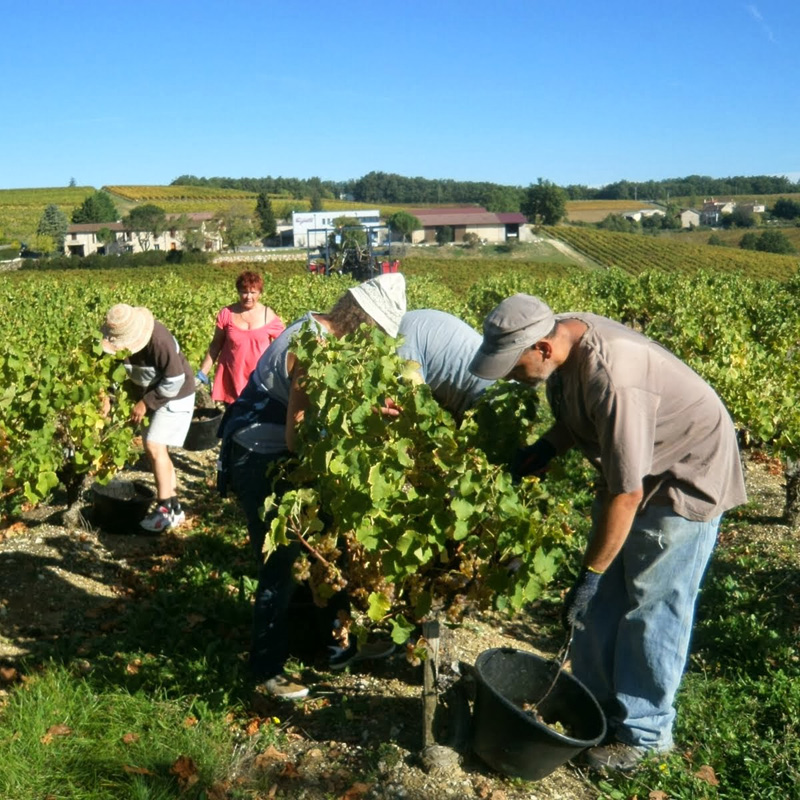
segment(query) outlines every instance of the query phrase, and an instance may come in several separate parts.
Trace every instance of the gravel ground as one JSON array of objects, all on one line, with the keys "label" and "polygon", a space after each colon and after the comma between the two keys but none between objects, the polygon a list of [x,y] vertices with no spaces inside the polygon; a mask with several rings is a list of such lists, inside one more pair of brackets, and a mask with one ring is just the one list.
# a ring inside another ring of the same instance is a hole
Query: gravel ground
[{"label": "gravel ground", "polygon": [[[421,741],[421,670],[410,666],[401,654],[387,660],[359,666],[335,674],[317,673],[312,694],[304,702],[287,704],[268,699],[252,711],[257,716],[280,718],[289,743],[284,749],[255,752],[245,748],[238,755],[238,771],[269,787],[264,797],[360,800],[454,800],[469,797],[497,800],[590,800],[599,794],[579,770],[566,765],[535,784],[495,774],[470,752],[450,762],[444,758],[437,769],[424,769],[418,752]],[[69,531],[59,524],[63,506],[37,508],[0,532],[0,664],[10,664],[28,652],[37,641],[56,638],[76,622],[96,618],[125,592],[125,579],[140,561],[148,561],[176,543],[173,536],[112,535],[98,530]],[[488,614],[474,616],[447,635],[447,660],[473,664],[479,653],[492,647],[513,647],[553,657],[560,644],[542,636],[533,615],[522,614],[512,620]],[[793,532],[779,523],[783,500],[780,464],[758,455],[746,461],[746,474],[753,510],[744,533],[737,526],[724,535],[729,539],[742,535],[798,558]],[[174,457],[190,513],[194,494],[204,491],[213,474],[214,452],[192,453],[181,451]],[[357,724],[341,726],[343,704],[354,709]],[[150,474],[132,469],[124,477],[152,483]],[[339,710],[336,716],[323,711],[334,704]]]}]

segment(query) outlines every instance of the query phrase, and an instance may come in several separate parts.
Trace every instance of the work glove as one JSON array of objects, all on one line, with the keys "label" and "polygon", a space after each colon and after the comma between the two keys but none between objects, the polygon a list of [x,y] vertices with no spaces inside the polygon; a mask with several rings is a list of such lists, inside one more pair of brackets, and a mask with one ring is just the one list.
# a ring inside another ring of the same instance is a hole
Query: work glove
[{"label": "work glove", "polygon": [[556,454],[556,449],[549,441],[540,438],[534,444],[517,449],[510,466],[510,471],[513,479],[517,482],[523,477],[533,475],[538,477],[544,473],[549,463]]},{"label": "work glove", "polygon": [[562,615],[562,625],[568,630],[573,626],[580,631],[584,629],[583,619],[592,600],[597,592],[602,574],[591,571],[584,567],[575,583],[569,591],[565,599]]},{"label": "work glove", "polygon": [[203,385],[208,386],[210,385],[210,381],[207,375],[202,370],[198,370],[195,376],[196,382]]}]

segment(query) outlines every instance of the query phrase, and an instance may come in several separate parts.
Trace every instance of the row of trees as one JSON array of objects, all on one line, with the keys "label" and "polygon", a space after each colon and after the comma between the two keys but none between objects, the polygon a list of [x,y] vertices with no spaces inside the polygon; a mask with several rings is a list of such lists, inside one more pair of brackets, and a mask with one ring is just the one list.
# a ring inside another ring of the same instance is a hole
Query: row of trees
[{"label": "row of trees", "polygon": [[[287,196],[297,199],[310,197],[331,198],[350,196],[361,202],[384,204],[447,204],[478,204],[494,212],[519,211],[526,191],[522,186],[482,182],[402,176],[397,174],[373,171],[361,177],[345,181],[324,181],[317,177],[303,179],[278,177],[254,178],[203,178],[184,174],[173,181],[173,185],[208,186]],[[685,177],[637,182],[622,180],[599,187],[573,184],[562,187],[569,200],[611,199],[668,201],[670,197],[707,197],[711,196],[785,194],[800,193],[800,181],[794,182],[784,176],[737,176],[722,178],[698,175]]]}]

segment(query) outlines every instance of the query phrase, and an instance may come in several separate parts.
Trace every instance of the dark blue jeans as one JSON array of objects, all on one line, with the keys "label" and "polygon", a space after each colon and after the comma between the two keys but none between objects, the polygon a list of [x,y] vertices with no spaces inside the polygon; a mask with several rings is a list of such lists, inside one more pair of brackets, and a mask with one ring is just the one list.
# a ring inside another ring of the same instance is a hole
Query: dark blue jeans
[{"label": "dark blue jeans", "polygon": [[272,516],[262,518],[264,499],[275,490],[280,495],[289,488],[267,477],[267,470],[271,465],[285,457],[285,454],[267,455],[250,451],[234,442],[230,448],[229,465],[230,485],[246,517],[250,544],[259,569],[251,636],[250,669],[255,680],[260,681],[281,674],[289,651],[288,608],[297,585],[292,577],[292,565],[300,550],[298,542],[277,548],[265,562],[262,553],[262,547]]}]

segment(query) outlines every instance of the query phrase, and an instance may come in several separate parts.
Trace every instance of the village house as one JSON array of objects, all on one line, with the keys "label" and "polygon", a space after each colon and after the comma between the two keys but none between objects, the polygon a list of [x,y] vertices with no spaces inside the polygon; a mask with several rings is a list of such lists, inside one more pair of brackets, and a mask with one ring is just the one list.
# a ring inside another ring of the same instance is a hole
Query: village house
[{"label": "village house", "polygon": [[[128,229],[123,222],[87,223],[75,223],[68,226],[64,242],[64,255],[87,256],[94,254],[136,253],[148,250],[182,250],[186,227],[177,228],[178,224],[187,225],[189,230],[199,230],[203,236],[203,249],[207,251],[220,251],[222,246],[222,237],[216,226],[211,225],[214,215],[210,212],[197,212],[182,215],[174,214],[167,215],[167,228],[156,236],[151,232]],[[108,231],[107,235],[103,236],[100,231]],[[183,218],[184,222],[178,222]]]},{"label": "village house", "polygon": [[446,226],[452,229],[454,242],[458,243],[463,242],[466,234],[473,233],[486,243],[503,243],[511,239],[517,239],[521,241],[530,241],[533,237],[524,215],[518,212],[498,213],[490,212],[479,206],[463,207],[408,209],[408,213],[418,218],[423,228],[413,232],[411,240],[413,244],[426,243],[435,243],[437,231]]}]

